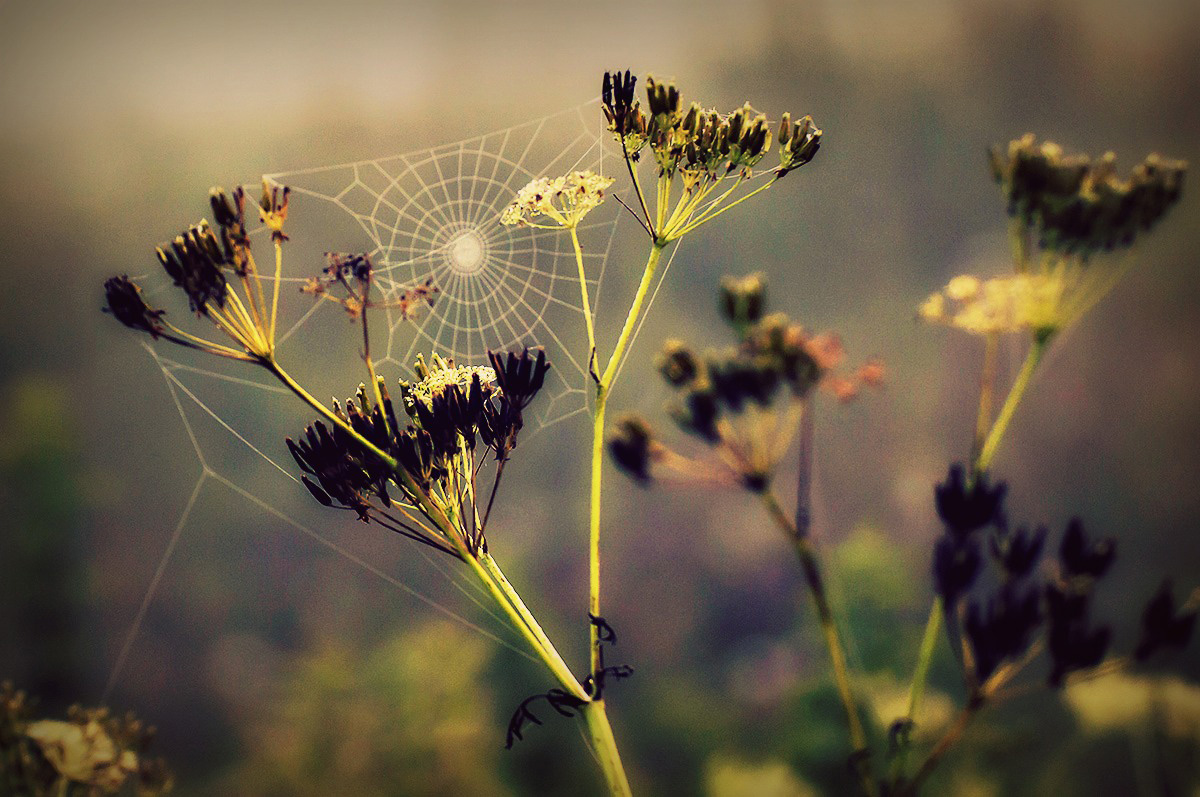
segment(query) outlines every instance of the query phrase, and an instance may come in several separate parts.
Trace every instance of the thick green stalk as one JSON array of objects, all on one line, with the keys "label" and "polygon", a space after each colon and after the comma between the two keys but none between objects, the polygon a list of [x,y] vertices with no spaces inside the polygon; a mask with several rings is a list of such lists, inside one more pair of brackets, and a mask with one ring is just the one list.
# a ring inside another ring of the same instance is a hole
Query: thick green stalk
[{"label": "thick green stalk", "polygon": [[617,370],[631,338],[643,305],[653,281],[663,251],[667,245],[667,242],[654,241],[647,260],[640,283],[616,344],[601,378],[601,384],[610,389]]},{"label": "thick green stalk", "polygon": [[[593,412],[593,437],[592,441],[589,528],[589,614],[594,617],[601,617],[600,597],[601,589],[600,547],[602,505],[602,481],[606,407],[608,394],[630,341],[657,269],[664,246],[655,240],[648,257],[639,286],[613,351],[601,376],[597,377],[596,396]],[[583,710],[593,744],[599,758],[611,791],[615,795],[627,795],[631,793],[607,715],[604,702],[602,697],[589,703]],[[589,623],[589,657],[592,676],[597,682],[600,678],[601,654],[600,628],[594,623]],[[582,258],[577,249],[580,266],[581,290],[586,291],[585,276],[582,269]],[[594,336],[589,315],[589,338],[594,350]]]},{"label": "thick green stalk", "polygon": [[535,618],[501,570],[498,564],[489,554],[481,553],[479,559],[482,569],[495,584],[504,598],[512,607],[520,621],[530,632],[543,651],[543,659],[565,688],[575,696],[582,699],[588,697]]},{"label": "thick green stalk", "polygon": [[[664,246],[656,241],[651,248],[639,286],[616,344],[596,387],[596,398],[593,410],[592,467],[590,497],[589,548],[589,614],[600,617],[600,549],[602,490],[603,454],[605,427],[605,412],[608,394],[634,330],[657,269]],[[600,648],[599,628],[594,624],[590,624],[590,658],[594,675],[599,665]]]},{"label": "thick green stalk", "polygon": [[595,751],[599,760],[611,793],[615,797],[629,797],[632,793],[607,715],[603,698],[589,702],[582,710]]}]

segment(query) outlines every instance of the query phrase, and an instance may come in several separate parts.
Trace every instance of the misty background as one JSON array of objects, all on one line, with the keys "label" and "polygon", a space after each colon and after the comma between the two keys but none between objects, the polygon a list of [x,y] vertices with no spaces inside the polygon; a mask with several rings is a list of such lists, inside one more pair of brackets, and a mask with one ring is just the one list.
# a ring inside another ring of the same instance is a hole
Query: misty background
[{"label": "misty background", "polygon": [[[209,186],[257,182],[258,175],[413,151],[522,123],[594,99],[606,68],[676,78],[685,101],[730,110],[747,100],[770,116],[811,114],[826,133],[814,163],[685,240],[615,392],[609,415],[639,409],[674,441],[652,357],[667,336],[705,347],[728,343],[713,301],[720,274],[765,271],[772,308],[842,335],[852,362],[879,355],[888,365],[888,386],[849,405],[817,407],[817,527],[838,603],[849,620],[860,681],[881,728],[900,713],[931,593],[927,562],[938,529],[931,488],[968,451],[977,397],[981,341],[914,322],[916,304],[956,273],[998,274],[1009,268],[1002,202],[986,168],[986,148],[1029,131],[1093,156],[1113,149],[1124,172],[1151,151],[1200,164],[1200,8],[1182,0],[649,3],[290,3],[0,2],[0,556],[0,676],[41,694],[47,711],[99,700],[148,585],[203,471],[159,370],[136,335],[100,313],[106,276],[156,272],[153,247],[204,215]],[[591,793],[601,781],[571,723],[548,717],[511,753],[502,751],[504,726],[517,702],[548,687],[538,669],[302,535],[280,519],[208,478],[201,488],[110,702],[155,723],[184,793]],[[643,793],[835,793],[846,784],[843,722],[794,558],[754,503],[738,492],[640,490],[611,468],[606,477],[604,614],[621,636],[616,654],[638,672],[608,693],[615,731],[636,790]],[[1098,616],[1113,623],[1118,652],[1133,647],[1141,607],[1165,575],[1184,593],[1200,583],[1200,282],[1195,279],[1200,233],[1194,188],[1137,251],[1138,267],[1053,349],[1001,448],[994,472],[1010,484],[1009,515],[1060,532],[1071,515],[1118,541],[1118,563],[1098,595]],[[950,793],[1148,794],[1195,788],[1200,765],[1200,699],[1192,686],[1200,664],[1197,647],[1160,668],[1168,680],[1114,680],[1070,701],[1040,690],[986,712],[931,787]],[[523,443],[490,527],[490,548],[576,670],[585,658],[587,421],[580,415]],[[199,418],[211,468],[441,604],[482,624],[479,613],[402,540],[331,513]],[[312,338],[303,364],[315,395],[346,395],[359,378],[353,328]],[[280,443],[309,420],[300,405],[216,392],[210,399],[229,422],[264,429]],[[932,679],[930,734],[963,696],[944,646]],[[631,298],[642,260],[638,240],[608,261],[606,296]],[[1022,353],[1014,343],[1005,358],[1010,379]],[[178,322],[187,310],[164,296]]]}]

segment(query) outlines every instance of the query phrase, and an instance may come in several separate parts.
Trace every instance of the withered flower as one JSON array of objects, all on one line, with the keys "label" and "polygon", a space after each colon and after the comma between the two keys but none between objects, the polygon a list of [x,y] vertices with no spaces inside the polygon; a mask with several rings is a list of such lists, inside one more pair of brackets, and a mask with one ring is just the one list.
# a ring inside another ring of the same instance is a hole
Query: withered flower
[{"label": "withered flower", "polygon": [[1008,487],[1003,481],[991,487],[986,473],[978,474],[971,484],[967,483],[962,465],[955,464],[950,467],[946,480],[935,487],[935,504],[939,515],[948,533],[961,538],[988,526],[1003,522],[1003,503]]},{"label": "withered flower", "polygon": [[793,124],[790,113],[786,113],[782,116],[779,132],[780,154],[780,165],[776,172],[780,177],[810,162],[819,150],[823,131],[815,125],[811,116],[807,115]]},{"label": "withered flower", "polygon": [[602,84],[602,109],[608,123],[609,129],[623,145],[629,157],[636,160],[647,139],[647,121],[635,96],[636,77],[627,71],[605,72]]},{"label": "withered flower", "polygon": [[290,187],[277,184],[264,179],[262,189],[262,194],[259,205],[261,222],[271,231],[272,240],[276,242],[282,242],[289,239],[283,232],[283,227],[288,215]]},{"label": "withered flower", "polygon": [[1066,155],[1061,147],[1051,142],[1038,143],[1032,133],[1010,142],[1006,149],[994,148],[991,154],[992,173],[1002,190],[1009,212],[1021,225],[1037,233],[1039,245],[1049,250],[1086,254],[1131,246],[1139,234],[1152,228],[1180,198],[1187,163],[1150,154],[1125,180],[1116,175],[1115,156],[1111,152],[1094,161],[1083,155]]},{"label": "withered flower", "polygon": [[[287,445],[302,472],[302,482],[320,504],[354,510],[363,522],[372,522],[458,558],[486,552],[485,528],[504,468],[522,425],[522,413],[542,386],[549,364],[542,349],[490,353],[495,366],[457,366],[453,360],[434,355],[428,361],[419,356],[414,366],[415,382],[400,381],[402,404],[411,423],[402,428],[381,380],[375,403],[361,384],[354,399],[334,403],[332,413],[349,428],[314,421],[299,441],[287,440]],[[494,452],[496,464],[489,493],[476,490],[487,450]]]},{"label": "withered flower", "polygon": [[111,277],[105,283],[106,306],[103,310],[110,314],[127,327],[146,332],[156,339],[165,332],[165,324],[160,320],[165,311],[154,309],[148,306],[142,297],[140,288],[125,275]]},{"label": "withered flower", "polygon": [[1116,540],[1110,537],[1094,541],[1088,539],[1079,518],[1071,518],[1060,547],[1060,559],[1066,578],[1082,577],[1092,579],[1100,578],[1111,567],[1116,555]]},{"label": "withered flower", "polygon": [[1195,606],[1176,606],[1170,581],[1166,579],[1146,606],[1142,615],[1141,636],[1134,655],[1137,660],[1143,661],[1159,650],[1168,649],[1184,649],[1190,640],[1195,624],[1197,612]]},{"label": "withered flower", "polygon": [[[806,400],[817,385],[824,384],[842,400],[855,394],[868,377],[840,377],[834,372],[844,355],[835,336],[811,336],[783,314],[763,315],[765,286],[760,274],[738,279],[727,278],[722,282],[721,309],[740,337],[739,345],[698,356],[680,341],[669,340],[658,358],[658,369],[675,394],[667,410],[682,431],[696,436],[715,449],[719,461],[709,466],[681,456],[639,432],[648,430],[627,420],[610,437],[610,451],[621,467],[644,484],[649,474],[643,454],[652,453],[651,462],[670,465],[669,469],[704,481],[741,484],[754,492],[764,492],[778,463],[794,437]],[[877,364],[870,369],[869,379],[877,384],[882,374]]]},{"label": "withered flower", "polygon": [[207,222],[202,220],[169,243],[163,244],[155,250],[161,264],[176,286],[181,287],[187,295],[191,309],[199,315],[208,315],[210,302],[218,308],[224,307],[228,290],[227,283],[222,269],[232,264],[226,253],[221,247]]}]

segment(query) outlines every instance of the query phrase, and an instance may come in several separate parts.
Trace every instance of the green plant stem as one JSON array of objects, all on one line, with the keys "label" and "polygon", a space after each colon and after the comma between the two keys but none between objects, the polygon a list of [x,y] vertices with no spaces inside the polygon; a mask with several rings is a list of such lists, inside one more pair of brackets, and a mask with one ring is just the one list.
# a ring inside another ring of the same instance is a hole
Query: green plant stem
[{"label": "green plant stem", "polygon": [[[601,584],[600,551],[603,454],[607,397],[653,281],[665,245],[655,241],[648,256],[640,283],[613,351],[596,386],[596,398],[593,409],[592,469],[590,495],[589,542],[589,614],[600,617],[600,596]],[[590,626],[590,658],[593,675],[599,668],[600,647],[599,629],[593,622]]]},{"label": "green plant stem", "polygon": [[[830,657],[837,689],[847,717],[852,745],[855,753],[869,749],[865,732],[854,696],[844,649],[828,600],[816,555],[809,538],[799,533],[796,527],[783,511],[774,495],[768,490],[760,494],[769,514],[793,544],[801,563]],[[857,766],[865,793],[875,795],[875,785],[865,767]]]},{"label": "green plant stem", "polygon": [[937,743],[912,779],[898,793],[902,795],[916,795],[924,782],[948,752],[962,737],[973,718],[986,703],[982,696],[973,696],[965,705],[951,726]]},{"label": "green plant stem", "polygon": [[[908,705],[905,720],[914,724],[920,711],[930,669],[942,627],[943,603],[941,596],[935,596],[933,600],[927,620],[912,681],[910,685]],[[891,774],[895,783],[904,776],[907,763],[907,756],[910,745],[906,742],[898,753],[893,765]]]},{"label": "green plant stem", "polygon": [[581,708],[596,753],[611,793],[615,797],[629,797],[632,793],[620,756],[608,717],[603,699],[591,701]]},{"label": "green plant stem", "polygon": [[663,251],[668,243],[656,240],[652,245],[651,250],[644,268],[640,283],[615,346],[600,381],[607,390],[611,387],[618,369],[635,327],[659,264]]},{"label": "green plant stem", "polygon": [[589,354],[589,370],[594,378],[598,378],[596,372],[596,360],[597,354],[594,325],[584,263],[583,255],[576,227],[572,225],[569,229],[577,264],[583,310],[588,338]]},{"label": "green plant stem", "polygon": [[[603,457],[607,392],[603,384],[598,385],[593,414],[593,435],[591,457],[590,512],[589,521],[589,615],[600,618],[600,589],[601,581],[599,544],[601,531]],[[590,623],[590,668],[594,675],[600,670],[600,630],[594,623]]]},{"label": "green plant stem", "polygon": [[675,240],[692,231],[772,186],[779,178],[773,177],[761,186],[743,195],[728,205],[710,211],[691,221],[680,230],[672,232],[669,239]]},{"label": "green plant stem", "polygon": [[995,388],[996,366],[998,351],[998,333],[988,333],[985,339],[985,351],[980,383],[980,395],[972,451],[972,463],[978,458],[991,424]]},{"label": "green plant stem", "polygon": [[1029,385],[1033,375],[1043,356],[1049,342],[1049,338],[1037,337],[1034,341],[1023,365],[976,459],[972,472],[977,474],[986,472],[989,468],[1009,424]]},{"label": "green plant stem", "polygon": [[[989,468],[1001,441],[1015,412],[1023,397],[1049,343],[1049,337],[1043,336],[1035,339],[1023,365],[999,413],[979,448],[971,470],[970,478],[974,479]],[[943,605],[941,597],[936,596],[931,606],[910,690],[907,719],[913,721],[919,711],[942,623]],[[981,419],[986,410],[984,405],[991,402],[991,387],[988,383],[990,364],[985,362],[984,386],[981,392],[980,407]],[[893,769],[893,774],[903,775],[905,751],[901,751],[897,767]],[[990,345],[985,357],[993,355]]]},{"label": "green plant stem", "polygon": [[275,361],[272,359],[263,361],[263,365],[297,396],[331,423],[347,432],[354,439],[363,446],[394,472],[403,474],[403,470],[396,459],[379,448],[360,434],[348,423],[338,416],[330,409],[310,394],[298,383]]},{"label": "green plant stem", "polygon": [[490,581],[494,581],[506,601],[511,604],[520,622],[529,629],[538,646],[542,648],[547,665],[567,690],[575,696],[582,699],[587,698],[586,694],[535,618],[506,577],[495,560],[489,554],[481,553],[478,558],[481,568]]}]

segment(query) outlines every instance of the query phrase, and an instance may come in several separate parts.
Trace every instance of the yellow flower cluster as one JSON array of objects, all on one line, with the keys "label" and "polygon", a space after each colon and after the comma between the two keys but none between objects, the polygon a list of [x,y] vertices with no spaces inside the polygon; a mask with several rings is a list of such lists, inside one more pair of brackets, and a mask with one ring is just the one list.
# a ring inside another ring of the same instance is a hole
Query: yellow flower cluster
[{"label": "yellow flower cluster", "polygon": [[93,719],[83,724],[53,720],[41,720],[29,723],[24,734],[38,745],[46,759],[65,782],[79,783],[107,792],[115,792],[122,788],[128,777],[137,775],[139,768],[138,756],[134,750],[120,748],[98,720]]},{"label": "yellow flower cluster", "polygon": [[953,326],[973,334],[982,335],[1005,332],[1030,331],[1036,334],[1050,334],[1062,328],[1073,319],[1082,308],[1076,300],[1079,295],[1075,289],[1079,283],[1075,270],[1057,269],[1046,273],[1010,275],[983,280],[971,275],[956,276],[942,290],[931,295],[920,305],[918,312],[921,320]]},{"label": "yellow flower cluster", "polygon": [[[602,203],[605,191],[613,184],[614,179],[598,175],[589,170],[572,172],[557,178],[537,178],[518,192],[516,199],[505,209],[500,218],[501,224],[510,225],[569,229],[576,227],[590,211]],[[535,223],[534,219],[541,219],[544,223]]]}]

